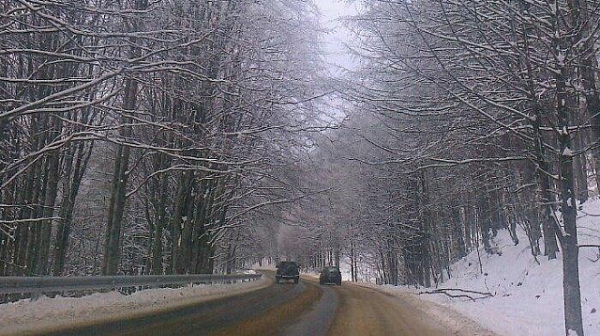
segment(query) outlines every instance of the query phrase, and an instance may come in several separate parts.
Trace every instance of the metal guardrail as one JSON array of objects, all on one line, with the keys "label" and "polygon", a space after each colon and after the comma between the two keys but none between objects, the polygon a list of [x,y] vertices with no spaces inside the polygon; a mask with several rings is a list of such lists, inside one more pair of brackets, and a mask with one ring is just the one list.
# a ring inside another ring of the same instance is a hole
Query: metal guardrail
[{"label": "metal guardrail", "polygon": [[68,277],[0,277],[0,294],[33,293],[71,291],[124,288],[129,287],[148,286],[152,287],[168,285],[179,285],[205,283],[213,283],[233,281],[251,281],[260,279],[262,274],[230,274],[226,275],[204,274],[200,275],[159,275],[137,276],[92,276],[88,277],[84,276]]}]

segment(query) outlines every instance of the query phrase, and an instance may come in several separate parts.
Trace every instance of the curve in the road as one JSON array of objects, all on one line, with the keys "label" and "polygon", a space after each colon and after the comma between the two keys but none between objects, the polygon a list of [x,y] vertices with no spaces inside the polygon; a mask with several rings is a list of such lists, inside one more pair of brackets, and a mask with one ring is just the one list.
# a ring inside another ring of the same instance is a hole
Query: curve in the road
[{"label": "curve in the road", "polygon": [[322,292],[316,284],[302,281],[298,285],[290,284],[274,285],[239,295],[164,310],[160,310],[141,316],[128,317],[121,320],[100,321],[87,325],[55,330],[36,334],[47,336],[88,336],[95,335],[136,336],[164,336],[209,335],[213,336],[228,335],[279,335],[287,327],[297,322],[298,318],[316,302],[320,299]]}]

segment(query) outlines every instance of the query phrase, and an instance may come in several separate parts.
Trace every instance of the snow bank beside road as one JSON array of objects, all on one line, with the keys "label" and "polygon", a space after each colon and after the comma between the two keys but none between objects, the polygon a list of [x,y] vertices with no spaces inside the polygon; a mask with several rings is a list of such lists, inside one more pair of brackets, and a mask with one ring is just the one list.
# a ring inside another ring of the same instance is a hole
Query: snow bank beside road
[{"label": "snow bank beside road", "polygon": [[156,310],[203,301],[215,298],[239,294],[267,286],[271,281],[263,276],[260,280],[234,284],[200,285],[175,289],[150,289],[137,292],[130,295],[123,295],[117,292],[99,293],[79,298],[61,297],[51,298],[43,297],[35,301],[25,300],[0,305],[0,335],[9,335],[16,334],[60,326],[116,318],[123,318],[125,314],[141,314]]},{"label": "snow bank beside road", "polygon": [[[467,299],[451,299],[441,294],[415,294],[432,289],[407,289],[403,287],[384,286],[383,290],[400,295],[413,294],[417,299],[435,302],[453,308],[499,334],[510,336],[552,336],[564,334],[563,298],[562,283],[562,262],[560,253],[557,260],[549,261],[543,256],[538,256],[539,266],[530,253],[527,238],[523,232],[519,233],[520,245],[514,246],[507,231],[502,230],[494,240],[502,255],[489,255],[481,250],[482,275],[476,250],[451,267],[452,278],[440,284],[439,288],[457,288],[493,293],[494,297],[474,301]],[[580,253],[580,277],[585,335],[600,335],[600,255],[597,248],[581,248]],[[600,202],[595,199],[587,202],[579,214],[578,222],[580,237],[580,244],[600,244]]]}]

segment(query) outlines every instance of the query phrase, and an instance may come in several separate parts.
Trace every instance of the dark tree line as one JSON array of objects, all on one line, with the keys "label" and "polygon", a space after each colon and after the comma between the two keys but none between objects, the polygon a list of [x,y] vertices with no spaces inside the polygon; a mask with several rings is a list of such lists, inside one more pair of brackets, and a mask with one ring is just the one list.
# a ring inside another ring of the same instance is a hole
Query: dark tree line
[{"label": "dark tree line", "polygon": [[261,229],[260,212],[278,202],[284,203],[295,192],[282,173],[302,148],[307,135],[319,126],[313,101],[322,94],[318,54],[316,14],[311,4],[300,1],[152,1],[142,0],[96,1],[65,0],[46,2],[27,0],[11,0],[0,3],[0,234],[0,275],[135,274],[170,274],[230,272],[252,252],[237,247]]}]

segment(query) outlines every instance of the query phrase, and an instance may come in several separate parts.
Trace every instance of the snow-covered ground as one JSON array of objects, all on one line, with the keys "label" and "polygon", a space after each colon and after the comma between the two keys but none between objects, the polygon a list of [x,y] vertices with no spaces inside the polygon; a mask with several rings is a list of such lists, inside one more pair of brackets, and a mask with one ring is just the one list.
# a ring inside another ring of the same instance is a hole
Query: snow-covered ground
[{"label": "snow-covered ground", "polygon": [[84,323],[96,320],[105,320],[115,318],[123,318],[124,314],[142,314],[157,309],[163,309],[183,304],[208,300],[213,298],[234,295],[267,286],[271,281],[264,277],[259,280],[234,284],[200,285],[175,289],[150,289],[137,292],[130,295],[123,295],[117,292],[98,293],[78,298],[62,297],[49,298],[43,297],[35,301],[25,300],[0,305],[0,335],[4,335],[48,328],[59,325],[66,325]]},{"label": "snow-covered ground", "polygon": [[[377,273],[372,266],[373,262],[371,261],[367,262],[366,260],[359,260],[357,263],[357,277],[359,282],[372,283],[376,283]],[[349,257],[344,257],[340,262],[340,270],[342,274],[342,278],[348,281],[352,279],[351,265]]]},{"label": "snow-covered ground", "polygon": [[[521,231],[519,235],[520,245],[514,246],[507,231],[502,230],[494,240],[502,255],[489,255],[480,250],[483,273],[481,273],[477,252],[474,251],[451,267],[452,278],[440,284],[439,288],[458,288],[493,293],[494,297],[473,301],[467,298],[453,299],[441,294],[417,294],[428,290],[390,286],[378,286],[381,290],[398,295],[404,295],[411,293],[420,300],[431,301],[451,307],[500,335],[515,336],[545,336],[564,335],[563,295],[562,288],[562,263],[560,254],[557,260],[549,261],[543,256],[538,256],[539,266],[532,257],[525,234]],[[600,260],[600,254],[597,248],[581,248],[580,253],[580,278],[585,335],[600,335]],[[600,244],[600,202],[595,199],[587,202],[579,213],[578,225],[580,229],[580,244]]]}]

